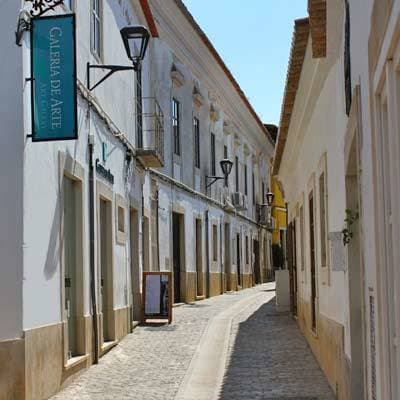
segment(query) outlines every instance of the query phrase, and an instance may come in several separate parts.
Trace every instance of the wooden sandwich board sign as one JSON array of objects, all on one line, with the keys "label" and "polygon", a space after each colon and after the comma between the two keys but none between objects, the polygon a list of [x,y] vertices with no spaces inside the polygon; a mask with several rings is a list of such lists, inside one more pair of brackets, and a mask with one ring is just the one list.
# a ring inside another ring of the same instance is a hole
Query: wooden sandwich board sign
[{"label": "wooden sandwich board sign", "polygon": [[172,322],[172,303],[173,299],[172,286],[172,272],[143,272],[143,283],[142,306],[142,323],[144,323],[150,319],[167,319],[169,324]]}]

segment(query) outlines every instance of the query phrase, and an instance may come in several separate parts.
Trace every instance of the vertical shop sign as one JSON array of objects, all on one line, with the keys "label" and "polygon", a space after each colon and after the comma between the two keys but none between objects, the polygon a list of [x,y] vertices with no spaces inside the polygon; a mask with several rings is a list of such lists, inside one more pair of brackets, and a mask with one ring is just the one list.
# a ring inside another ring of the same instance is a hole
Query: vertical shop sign
[{"label": "vertical shop sign", "polygon": [[31,97],[32,107],[32,138],[33,142],[60,140],[73,140],[78,138],[77,125],[76,44],[75,33],[75,18],[73,14],[34,18],[32,19],[31,36],[31,63],[32,93]]}]

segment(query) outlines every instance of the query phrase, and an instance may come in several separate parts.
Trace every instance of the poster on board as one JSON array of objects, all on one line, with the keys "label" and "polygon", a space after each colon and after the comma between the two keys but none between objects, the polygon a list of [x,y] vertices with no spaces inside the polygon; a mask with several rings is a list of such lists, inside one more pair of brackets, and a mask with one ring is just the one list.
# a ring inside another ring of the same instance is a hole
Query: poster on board
[{"label": "poster on board", "polygon": [[142,318],[143,323],[148,319],[168,319],[170,324],[172,321],[172,282],[171,278],[172,276],[170,272],[143,272],[143,295]]}]

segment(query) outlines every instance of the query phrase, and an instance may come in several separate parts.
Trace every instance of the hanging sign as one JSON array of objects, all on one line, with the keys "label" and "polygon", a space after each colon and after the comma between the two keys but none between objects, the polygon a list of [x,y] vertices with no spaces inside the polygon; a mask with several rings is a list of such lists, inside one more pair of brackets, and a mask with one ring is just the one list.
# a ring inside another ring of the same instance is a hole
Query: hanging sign
[{"label": "hanging sign", "polygon": [[32,141],[69,140],[77,139],[77,105],[76,82],[76,61],[75,18],[73,14],[33,18],[31,25],[31,62],[32,94],[31,98],[32,106]]}]

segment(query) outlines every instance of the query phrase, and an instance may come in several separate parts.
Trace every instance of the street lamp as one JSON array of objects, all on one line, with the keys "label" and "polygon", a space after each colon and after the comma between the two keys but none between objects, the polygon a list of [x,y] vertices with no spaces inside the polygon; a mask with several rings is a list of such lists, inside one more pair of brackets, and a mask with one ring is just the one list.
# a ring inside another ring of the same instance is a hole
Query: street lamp
[{"label": "street lamp", "polygon": [[[220,177],[221,176],[206,176],[206,189],[208,188],[217,181],[222,179],[227,180],[228,177],[231,172],[233,164],[234,163],[230,160],[228,159],[224,159],[220,161],[220,165],[224,176]],[[209,179],[213,180],[209,183],[207,183]]]},{"label": "street lamp", "polygon": [[273,194],[275,193],[271,192],[268,188],[268,191],[266,195],[267,203],[268,206],[271,207],[274,200],[275,195]]},{"label": "street lamp", "polygon": [[[116,72],[120,71],[133,70],[137,71],[140,67],[140,64],[145,56],[150,36],[149,31],[143,26],[140,25],[136,26],[129,26],[122,28],[120,32],[128,58],[133,62],[133,66],[107,65],[91,65],[88,61],[87,66],[87,87],[89,91],[93,90]],[[99,69],[108,70],[109,72],[94,85],[90,87],[90,70],[94,68]]]},{"label": "street lamp", "polygon": [[143,26],[129,26],[122,28],[120,32],[122,37],[123,41],[128,57],[133,63],[134,69],[137,70],[141,62],[144,58],[149,41],[150,35],[147,29]]}]

